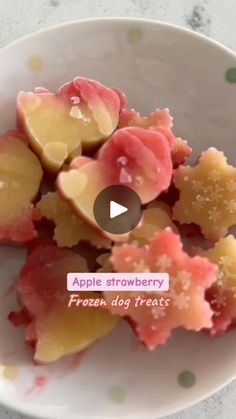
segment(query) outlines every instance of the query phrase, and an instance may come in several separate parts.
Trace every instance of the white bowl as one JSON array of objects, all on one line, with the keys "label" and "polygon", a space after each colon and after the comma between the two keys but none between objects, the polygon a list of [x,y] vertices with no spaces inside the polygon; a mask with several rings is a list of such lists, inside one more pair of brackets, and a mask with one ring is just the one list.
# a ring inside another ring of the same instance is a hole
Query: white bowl
[{"label": "white bowl", "polygon": [[[0,51],[0,123],[1,131],[15,126],[15,96],[20,89],[29,90],[41,85],[53,89],[78,75],[94,78],[106,84],[119,87],[126,92],[130,106],[147,113],[157,107],[169,107],[174,118],[176,134],[189,139],[194,149],[194,157],[207,146],[215,146],[225,151],[230,161],[236,163],[235,145],[236,137],[236,58],[234,54],[222,46],[204,37],[183,29],[154,21],[123,19],[96,19],[74,22],[41,31],[18,41]],[[206,335],[177,331],[165,346],[150,353],[139,347],[128,325],[124,323],[108,337],[95,344],[82,358],[79,366],[75,368],[78,359],[71,357],[48,367],[32,366],[32,352],[24,345],[23,330],[14,328],[5,317],[16,306],[15,293],[8,290],[24,260],[24,249],[0,247],[1,300],[0,337],[1,341],[0,358],[3,365],[0,369],[0,403],[21,413],[43,418],[136,418],[152,419],[178,411],[206,397],[236,377],[236,331],[231,331],[221,338],[210,341]],[[12,367],[3,367],[10,363]],[[183,371],[190,372],[179,375]]]}]

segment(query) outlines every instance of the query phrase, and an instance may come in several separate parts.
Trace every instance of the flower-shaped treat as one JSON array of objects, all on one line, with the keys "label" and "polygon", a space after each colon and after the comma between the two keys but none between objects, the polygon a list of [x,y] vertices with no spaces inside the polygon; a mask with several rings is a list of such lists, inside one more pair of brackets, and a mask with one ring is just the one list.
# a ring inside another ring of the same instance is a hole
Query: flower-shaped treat
[{"label": "flower-shaped treat", "polygon": [[32,239],[36,233],[35,233],[33,221],[37,219],[37,211],[35,211],[32,201],[38,193],[42,177],[42,171],[40,163],[37,158],[28,147],[26,139],[17,132],[12,131],[5,134],[0,137],[0,239],[15,242],[24,242]]},{"label": "flower-shaped treat", "polygon": [[111,241],[98,233],[98,231],[74,213],[68,203],[56,192],[50,192],[43,196],[37,205],[37,207],[40,211],[41,216],[51,221],[55,224],[54,235],[54,239],[59,247],[71,247],[76,245],[81,241],[87,241],[99,248],[111,248]]},{"label": "flower-shaped treat", "polygon": [[153,200],[163,191],[167,189],[170,183],[172,174],[172,166],[169,142],[163,133],[132,127],[122,129],[115,132],[111,138],[100,148],[96,159],[90,159],[83,157],[79,157],[74,160],[71,165],[71,170],[59,174],[57,181],[57,186],[61,195],[70,202],[76,212],[84,217],[92,224],[98,228],[97,224],[94,219],[93,210],[93,205],[98,194],[105,188],[112,185],[124,185],[129,187],[136,191],[143,203],[147,203]]},{"label": "flower-shaped treat", "polygon": [[236,319],[236,240],[231,234],[225,238],[220,239],[215,245],[214,247],[206,251],[199,250],[200,254],[208,258],[212,262],[217,264],[219,268],[218,279],[207,292],[207,298],[214,312],[213,321],[213,326],[210,330],[210,335],[213,336],[224,332]]},{"label": "flower-shaped treat", "polygon": [[157,109],[148,116],[141,116],[139,112],[137,112],[133,109],[129,110],[124,108],[121,112],[118,127],[121,128],[131,126],[141,127],[146,129],[151,128],[159,131],[164,133],[167,137],[170,143],[172,151],[171,152],[173,164],[175,168],[184,163],[192,152],[192,150],[187,141],[180,138],[174,136],[170,129],[173,127],[173,119],[169,113],[169,109],[165,108],[166,109]]},{"label": "flower-shaped treat", "polygon": [[[84,259],[79,255],[70,250],[60,249],[50,243],[46,243],[34,246],[28,257],[24,266],[20,273],[17,283],[17,289],[20,301],[31,319],[26,334],[26,340],[35,346],[35,350],[34,361],[41,363],[46,363],[54,361],[65,355],[76,353],[87,347],[100,337],[104,336],[112,330],[117,325],[117,318],[111,315],[106,309],[99,307],[68,306],[70,299],[70,294],[66,289],[67,273],[72,272],[87,272],[87,265]],[[82,294],[80,298],[101,298],[100,294],[92,293]]]},{"label": "flower-shaped treat", "polygon": [[82,143],[84,148],[94,146],[110,136],[118,124],[119,114],[124,101],[122,101],[121,96],[117,91],[104,86],[98,82],[81,77],[77,77],[71,82],[61,87],[56,94],[52,93],[45,89],[39,88],[32,92],[19,92],[17,100],[17,110],[18,126],[22,129],[29,139],[32,147],[41,159],[46,169],[57,173],[63,164],[67,159],[80,153]]},{"label": "flower-shaped treat", "polygon": [[[205,299],[205,292],[213,283],[216,279],[217,270],[217,266],[210,262],[205,258],[199,256],[191,257],[183,251],[180,237],[169,228],[158,233],[151,239],[150,244],[140,247],[128,244],[113,247],[111,260],[113,267],[116,272],[143,272],[145,277],[145,273],[152,272],[165,272],[169,273],[170,279],[170,288],[168,292],[145,292],[141,293],[123,292],[119,293],[122,298],[131,300],[131,304],[127,310],[124,306],[118,307],[110,305],[112,300],[116,297],[116,293],[112,292],[105,292],[104,294],[112,313],[122,316],[128,316],[133,324],[136,332],[140,340],[151,350],[157,346],[165,343],[170,335],[172,330],[178,327],[199,331],[203,328],[210,328],[212,325],[212,311],[209,304]],[[138,306],[139,293],[142,299],[149,300],[149,305],[144,304]],[[151,306],[150,299],[152,300],[152,304],[158,300],[158,304]],[[165,303],[169,297],[169,305]]]},{"label": "flower-shaped treat", "polygon": [[210,148],[202,153],[196,165],[192,167],[188,166],[182,166],[177,169],[174,174],[174,182],[180,193],[180,196],[173,209],[173,218],[181,223],[194,223],[200,226],[202,232],[205,237],[211,240],[216,240],[226,235],[228,228],[236,223],[236,168],[227,164],[227,160],[223,153],[214,148]]},{"label": "flower-shaped treat", "polygon": [[135,244],[139,245],[143,245],[149,241],[153,237],[155,233],[165,229],[166,227],[170,227],[173,231],[177,232],[177,229],[171,219],[171,211],[168,205],[161,202],[156,202],[149,204],[147,208],[143,210],[143,216],[141,225],[136,227],[131,233],[129,238],[129,242]]},{"label": "flower-shaped treat", "polygon": [[163,109],[157,109],[153,112],[152,112],[147,116],[141,116],[141,114],[133,109],[123,109],[120,114],[118,128],[122,128],[130,126],[134,126],[144,128],[148,128],[156,126],[162,126],[168,128],[173,128],[173,119],[169,112],[168,108]]}]

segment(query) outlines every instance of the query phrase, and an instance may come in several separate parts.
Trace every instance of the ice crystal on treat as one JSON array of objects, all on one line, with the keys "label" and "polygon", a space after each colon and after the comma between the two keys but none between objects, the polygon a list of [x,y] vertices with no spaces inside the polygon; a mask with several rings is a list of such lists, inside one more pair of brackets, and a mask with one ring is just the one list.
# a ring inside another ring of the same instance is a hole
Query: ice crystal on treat
[{"label": "ice crystal on treat", "polygon": [[38,220],[38,213],[35,209],[32,203],[39,191],[43,173],[39,160],[37,158],[28,147],[26,139],[16,131],[10,131],[0,136],[0,239],[5,241],[19,242],[23,242],[31,240],[35,237],[36,233],[34,226],[34,221]]},{"label": "ice crystal on treat", "polygon": [[172,261],[170,257],[165,254],[159,256],[156,261],[156,267],[158,268],[159,272],[164,272],[171,267],[172,263]]},{"label": "ice crystal on treat", "polygon": [[120,170],[119,182],[122,184],[128,184],[132,183],[133,179],[132,175],[124,168],[122,167]]},{"label": "ice crystal on treat", "polygon": [[199,194],[200,195],[196,195],[196,197],[194,201],[192,201],[191,205],[193,206],[191,207],[197,211],[199,211],[203,209],[208,201],[209,201],[209,198],[203,196]]},{"label": "ice crystal on treat", "polygon": [[219,293],[218,294],[214,294],[212,295],[212,299],[210,301],[211,304],[215,305],[216,309],[216,310],[213,315],[220,316],[220,310],[218,310],[222,307],[225,307],[227,303],[227,299],[226,295]]},{"label": "ice crystal on treat", "polygon": [[[203,328],[210,328],[212,325],[212,311],[209,304],[205,299],[205,291],[217,280],[217,266],[210,262],[205,258],[199,256],[191,257],[183,251],[182,245],[179,236],[173,232],[169,227],[164,230],[155,234],[148,244],[142,247],[137,247],[130,244],[125,244],[113,247],[111,261],[115,272],[135,272],[138,263],[145,273],[147,269],[151,272],[158,272],[157,265],[159,261],[160,270],[169,273],[170,279],[170,287],[169,291],[152,293],[146,292],[141,293],[143,298],[158,298],[160,302],[161,297],[170,298],[170,305],[164,306],[160,304],[156,307],[150,307],[143,305],[135,308],[135,299],[133,298],[129,308],[125,310],[121,307],[117,307],[109,306],[112,313],[124,316],[129,317],[140,340],[151,350],[157,346],[165,343],[170,335],[172,330],[178,327],[199,331]],[[104,295],[109,305],[117,293],[111,292],[105,292]],[[121,293],[122,298],[130,298],[126,292]]]},{"label": "ice crystal on treat", "polygon": [[[205,186],[204,185],[204,181],[200,180],[197,180],[193,179],[192,184],[192,189],[197,192],[200,192],[204,191]],[[187,181],[189,181],[189,176],[185,176],[184,180]]]},{"label": "ice crystal on treat", "polygon": [[87,241],[98,248],[111,248],[111,241],[100,234],[89,224],[74,213],[68,203],[56,192],[51,192],[43,196],[36,207],[40,210],[41,216],[51,221],[55,224],[54,235],[54,239],[59,247],[71,247],[76,245],[81,241]]},{"label": "ice crystal on treat", "polygon": [[208,220],[213,221],[211,222],[215,223],[220,220],[221,216],[221,212],[218,210],[216,206],[212,208],[213,209],[208,210]]},{"label": "ice crystal on treat", "polygon": [[[166,313],[166,308],[164,307],[155,307],[151,309],[151,313],[153,317],[155,320],[165,317]],[[157,330],[157,325],[153,324],[154,325],[151,325],[152,330]]]},{"label": "ice crystal on treat", "polygon": [[226,208],[228,212],[233,214],[234,213],[236,212],[236,201],[231,199],[232,200],[224,200],[224,203]]},{"label": "ice crystal on treat", "polygon": [[185,310],[189,308],[189,306],[190,296],[187,295],[183,292],[180,293],[174,296],[173,301],[173,305],[177,307],[180,310]]},{"label": "ice crystal on treat", "polygon": [[188,272],[184,270],[181,271],[180,270],[174,278],[173,278],[172,282],[174,287],[180,285],[183,289],[184,290],[188,290],[190,286],[191,282],[191,274]]},{"label": "ice crystal on treat", "polygon": [[[26,340],[35,347],[35,351],[34,360],[38,363],[46,363],[55,361],[63,356],[79,352],[93,343],[93,342],[112,331],[117,324],[117,318],[113,316],[105,309],[101,307],[78,307],[74,306],[68,307],[68,303],[70,298],[70,294],[66,289],[66,280],[68,272],[86,272],[88,269],[85,259],[76,253],[66,249],[59,249],[52,243],[40,243],[35,243],[28,256],[26,262],[19,275],[17,282],[17,289],[20,301],[24,309],[28,313],[29,325],[26,332]],[[101,298],[99,293],[83,293],[82,298]]]},{"label": "ice crystal on treat", "polygon": [[217,185],[212,186],[214,187],[209,187],[208,190],[209,199],[214,202],[218,202],[219,201],[223,198],[222,193],[224,189],[221,187]]},{"label": "ice crystal on treat", "polygon": [[236,240],[231,234],[225,238],[220,239],[215,245],[214,247],[205,251],[198,249],[198,253],[208,258],[212,262],[218,265],[219,269],[217,280],[207,292],[207,298],[210,303],[214,313],[213,318],[213,326],[210,330],[210,335],[212,336],[220,334],[229,328],[231,324],[235,322],[236,314]]},{"label": "ice crystal on treat", "polygon": [[173,231],[177,231],[176,227],[171,219],[171,211],[169,206],[161,202],[156,202],[148,205],[146,209],[143,210],[142,223],[133,230],[130,235],[129,241],[131,244],[134,240],[138,245],[142,245],[148,242],[153,236],[157,232],[162,230],[167,227],[171,227]]},{"label": "ice crystal on treat", "polygon": [[138,273],[143,272],[147,273],[151,271],[150,270],[148,266],[145,262],[144,259],[140,259],[139,261],[133,263],[133,270],[131,271],[136,272]]},{"label": "ice crystal on treat", "polygon": [[128,162],[128,158],[125,156],[119,156],[117,159],[117,163],[118,163],[122,166],[126,166]]},{"label": "ice crystal on treat", "polygon": [[173,215],[174,219],[181,223],[194,223],[199,225],[204,236],[208,239],[217,241],[220,237],[224,237],[230,227],[236,224],[236,191],[235,187],[236,181],[236,168],[228,164],[226,158],[223,153],[214,148],[210,148],[203,152],[200,157],[195,166],[181,166],[175,170],[174,177],[174,182],[180,194],[179,199],[175,204],[173,211]]},{"label": "ice crystal on treat", "polygon": [[231,179],[227,181],[225,185],[227,190],[229,190],[231,192],[236,192],[236,180],[232,179]]}]

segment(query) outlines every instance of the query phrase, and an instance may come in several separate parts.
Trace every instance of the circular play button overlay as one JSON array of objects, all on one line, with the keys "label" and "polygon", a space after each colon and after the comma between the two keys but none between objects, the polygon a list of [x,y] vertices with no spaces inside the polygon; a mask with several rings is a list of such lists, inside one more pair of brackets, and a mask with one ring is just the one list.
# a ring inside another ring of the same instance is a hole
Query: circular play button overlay
[{"label": "circular play button overlay", "polygon": [[93,209],[95,220],[102,229],[113,234],[123,234],[128,232],[135,228],[139,222],[142,216],[141,201],[137,193],[130,188],[125,186],[114,185],[104,189],[104,190],[100,192],[95,201]]}]

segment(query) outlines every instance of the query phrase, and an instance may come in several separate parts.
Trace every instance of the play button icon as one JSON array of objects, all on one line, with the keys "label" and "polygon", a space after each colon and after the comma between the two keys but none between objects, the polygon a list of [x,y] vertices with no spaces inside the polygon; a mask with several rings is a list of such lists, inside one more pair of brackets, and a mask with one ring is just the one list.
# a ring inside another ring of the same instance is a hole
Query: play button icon
[{"label": "play button icon", "polygon": [[94,203],[93,211],[95,220],[102,229],[113,234],[123,234],[128,232],[137,226],[142,216],[141,201],[137,193],[132,189],[128,187],[119,185],[114,185],[104,189],[104,190],[99,193]]},{"label": "play button icon", "polygon": [[111,219],[116,217],[128,211],[128,208],[114,201],[110,201],[110,217]]}]

